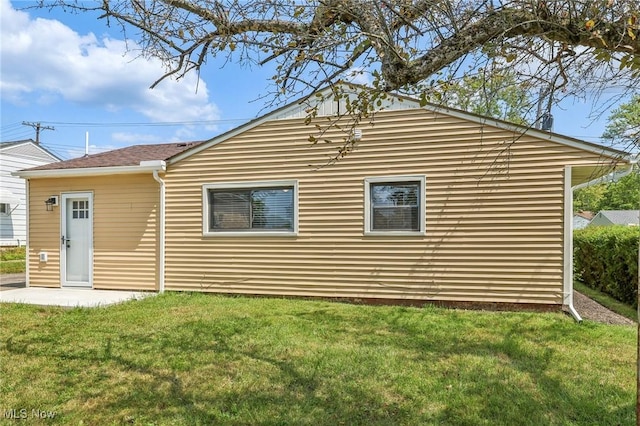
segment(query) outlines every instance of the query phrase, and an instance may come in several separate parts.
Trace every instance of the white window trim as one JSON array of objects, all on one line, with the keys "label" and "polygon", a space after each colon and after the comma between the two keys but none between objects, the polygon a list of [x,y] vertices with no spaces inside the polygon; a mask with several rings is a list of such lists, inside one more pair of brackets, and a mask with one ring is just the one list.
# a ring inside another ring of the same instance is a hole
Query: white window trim
[{"label": "white window trim", "polygon": [[[272,237],[285,236],[289,237],[298,235],[298,197],[299,193],[297,180],[276,180],[272,181],[229,182],[210,184],[203,184],[202,189],[202,219],[203,226],[202,231],[204,237]],[[241,232],[235,231],[210,231],[209,220],[210,220],[208,196],[208,191],[212,189],[243,189],[247,188],[256,189],[265,188],[284,187],[286,186],[292,186],[294,191],[293,208],[294,223],[292,231],[245,231]]]},{"label": "white window trim", "polygon": [[[364,178],[365,203],[364,208],[364,235],[371,236],[424,236],[426,232],[426,177],[423,175],[398,175],[394,176],[385,176]],[[420,182],[420,187],[419,194],[420,198],[419,203],[419,219],[420,229],[417,231],[392,231],[372,230],[371,205],[371,189],[370,187],[372,183],[399,182],[408,182],[410,181],[416,181]]]}]

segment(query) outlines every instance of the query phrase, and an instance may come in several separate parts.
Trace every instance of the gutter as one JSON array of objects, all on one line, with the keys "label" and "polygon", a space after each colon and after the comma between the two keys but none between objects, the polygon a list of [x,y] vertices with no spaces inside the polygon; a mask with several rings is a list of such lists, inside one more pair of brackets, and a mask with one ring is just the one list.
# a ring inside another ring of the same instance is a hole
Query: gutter
[{"label": "gutter", "polygon": [[141,161],[139,165],[84,168],[60,169],[36,170],[25,170],[13,172],[10,174],[22,178],[48,178],[65,177],[88,176],[131,174],[152,172],[160,170],[162,171],[166,170],[166,163],[162,160],[154,160],[150,161]]},{"label": "gutter", "polygon": [[634,167],[638,162],[638,158],[629,158],[629,165],[628,169],[622,171],[616,172],[611,173],[606,175],[578,185],[572,187],[572,191],[595,185],[600,183],[609,182],[614,182],[622,178],[631,173]]},{"label": "gutter", "polygon": [[164,293],[165,287],[165,203],[166,205],[165,196],[166,198],[165,182],[159,177],[158,170],[153,170],[153,178],[159,183],[160,191],[159,224],[159,236],[158,240],[159,248],[159,266],[158,289],[159,293]]},{"label": "gutter", "polygon": [[[31,170],[12,172],[11,175],[26,179],[28,183],[30,178],[48,178],[82,176],[98,176],[102,175],[152,173],[155,180],[160,184],[159,235],[159,292],[163,294],[165,283],[164,269],[165,257],[165,182],[160,178],[158,173],[166,171],[166,162],[163,160],[152,160],[148,161],[142,161],[136,166],[124,166],[102,167],[71,169]],[[29,282],[29,273],[27,264],[27,287]],[[26,240],[28,245],[29,239]]]},{"label": "gutter", "polygon": [[25,286],[26,288],[30,288],[30,264],[29,260],[30,246],[30,203],[28,202],[30,199],[30,182],[27,178],[25,181],[25,234],[26,232],[25,239],[26,237],[25,246],[26,253]]}]

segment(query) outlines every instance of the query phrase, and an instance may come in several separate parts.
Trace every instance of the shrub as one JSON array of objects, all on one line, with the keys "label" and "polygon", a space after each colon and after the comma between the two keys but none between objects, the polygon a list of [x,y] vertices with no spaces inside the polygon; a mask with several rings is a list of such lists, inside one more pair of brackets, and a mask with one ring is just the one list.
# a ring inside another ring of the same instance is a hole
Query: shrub
[{"label": "shrub", "polygon": [[640,231],[639,227],[613,226],[606,227],[589,227],[574,232],[574,269],[577,279],[590,287],[610,295],[620,301],[636,307],[637,303],[638,275],[638,249],[640,238]]}]

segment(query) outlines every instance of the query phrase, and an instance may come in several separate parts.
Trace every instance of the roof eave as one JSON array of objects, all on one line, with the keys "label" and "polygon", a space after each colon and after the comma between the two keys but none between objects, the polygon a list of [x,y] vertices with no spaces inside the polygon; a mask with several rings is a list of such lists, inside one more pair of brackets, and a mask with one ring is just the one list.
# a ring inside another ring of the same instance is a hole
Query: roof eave
[{"label": "roof eave", "polygon": [[429,104],[422,108],[437,113],[445,114],[484,125],[488,125],[512,132],[516,134],[533,136],[538,139],[547,140],[600,155],[604,155],[615,158],[622,162],[629,163],[633,162],[633,156],[631,153],[576,139],[559,134],[536,129],[517,124],[482,116],[477,115],[463,111],[440,106],[433,104]]},{"label": "roof eave", "polygon": [[150,161],[141,161],[139,165],[131,166],[121,166],[101,167],[81,168],[59,169],[37,170],[24,170],[13,172],[11,175],[26,179],[31,178],[59,178],[66,177],[89,176],[114,175],[130,174],[151,173],[155,171],[166,171],[166,162],[163,160],[154,160]]},{"label": "roof eave", "polygon": [[26,140],[24,141],[20,141],[7,143],[6,146],[0,146],[0,151],[8,151],[14,148],[19,147],[25,145],[31,145],[45,154],[52,158],[55,163],[61,161],[60,157],[50,152],[40,144],[36,143],[32,140]]},{"label": "roof eave", "polygon": [[[428,103],[420,109],[436,113],[444,114],[483,125],[488,125],[520,135],[526,135],[540,139],[550,141],[614,159],[620,163],[634,163],[633,155],[627,152],[576,139],[552,132],[548,132],[488,117],[481,116],[464,111]],[[173,164],[227,140],[239,134],[243,133],[271,120],[275,117],[295,108],[309,99],[313,95],[309,95],[252,120],[213,138],[195,147],[186,150],[168,159],[168,164]],[[402,95],[394,94],[404,102],[411,103],[418,105],[418,101]],[[331,89],[327,87],[318,92],[326,92]],[[349,84],[356,87],[359,85]]]}]

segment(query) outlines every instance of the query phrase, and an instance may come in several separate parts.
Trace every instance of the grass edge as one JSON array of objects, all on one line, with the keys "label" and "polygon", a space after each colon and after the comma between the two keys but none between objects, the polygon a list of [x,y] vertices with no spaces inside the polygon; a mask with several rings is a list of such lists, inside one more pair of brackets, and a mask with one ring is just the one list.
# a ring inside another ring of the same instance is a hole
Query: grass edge
[{"label": "grass edge", "polygon": [[574,281],[574,289],[581,293],[614,312],[636,322],[638,321],[638,314],[636,309],[631,306],[617,300],[608,295],[597,290],[593,289],[578,281]]}]

